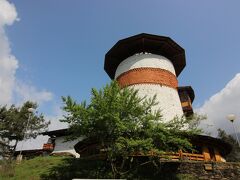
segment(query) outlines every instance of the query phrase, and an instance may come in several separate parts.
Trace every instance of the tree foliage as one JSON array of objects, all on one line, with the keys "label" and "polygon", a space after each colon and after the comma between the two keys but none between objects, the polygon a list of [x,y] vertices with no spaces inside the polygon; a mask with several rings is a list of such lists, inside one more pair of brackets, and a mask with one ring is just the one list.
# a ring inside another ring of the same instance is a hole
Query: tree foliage
[{"label": "tree foliage", "polygon": [[20,107],[16,107],[15,105],[11,105],[10,107],[5,106],[1,106],[0,109],[0,152],[3,157],[13,155],[14,152],[16,148],[18,142],[24,140],[24,139],[35,138],[39,133],[41,131],[47,128],[50,122],[46,122],[43,115],[41,114],[38,115],[36,112],[28,112],[28,109],[31,108],[35,109],[37,108],[37,104],[32,102],[27,101]]},{"label": "tree foliage", "polygon": [[140,152],[147,155],[150,152],[154,152],[155,154],[159,154],[164,151],[177,151],[180,149],[184,151],[192,150],[192,146],[187,137],[187,136],[200,133],[200,131],[197,127],[198,123],[201,118],[197,116],[189,118],[175,118],[171,121],[167,122],[162,118],[160,110],[158,111],[151,111],[153,106],[157,105],[156,96],[150,99],[144,98],[140,98],[137,91],[131,88],[127,88],[121,89],[114,80],[110,85],[107,85],[100,90],[92,89],[91,98],[89,105],[85,101],[78,103],[70,97],[63,97],[64,106],[63,109],[66,113],[65,117],[60,121],[69,123],[69,129],[72,133],[70,139],[81,137],[85,137],[97,141],[103,148],[108,149],[107,154],[109,162],[113,162],[120,157],[123,159],[128,159],[129,155]]},{"label": "tree foliage", "polygon": [[231,152],[227,155],[226,160],[226,161],[233,162],[240,162],[240,148],[236,140],[232,136],[227,134],[224,130],[220,129],[218,129],[218,137],[220,138],[224,141],[228,143],[232,146],[232,148]]}]

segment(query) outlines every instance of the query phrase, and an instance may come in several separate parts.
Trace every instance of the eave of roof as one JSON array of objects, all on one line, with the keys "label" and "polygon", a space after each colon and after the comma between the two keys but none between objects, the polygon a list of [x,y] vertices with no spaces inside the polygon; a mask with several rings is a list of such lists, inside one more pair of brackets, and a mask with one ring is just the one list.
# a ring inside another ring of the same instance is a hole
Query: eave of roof
[{"label": "eave of roof", "polygon": [[189,138],[195,143],[208,144],[210,146],[214,147],[218,147],[221,151],[222,154],[225,155],[229,154],[231,152],[232,148],[232,146],[228,143],[218,138],[210,137],[212,136],[200,135],[196,135]]},{"label": "eave of roof", "polygon": [[40,134],[45,135],[47,135],[51,137],[53,136],[57,137],[69,135],[69,133],[68,128],[66,128],[64,129],[55,130],[51,131],[47,131]]}]

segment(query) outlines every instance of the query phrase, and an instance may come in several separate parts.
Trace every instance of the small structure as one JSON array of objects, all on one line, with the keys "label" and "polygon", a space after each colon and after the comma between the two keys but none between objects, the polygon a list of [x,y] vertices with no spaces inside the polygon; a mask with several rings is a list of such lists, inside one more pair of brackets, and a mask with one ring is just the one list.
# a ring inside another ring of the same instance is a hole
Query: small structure
[{"label": "small structure", "polygon": [[[203,155],[203,160],[206,161],[207,161],[226,162],[225,158],[227,154],[229,154],[230,153],[232,149],[231,145],[218,138],[215,138],[210,136],[200,135],[196,135],[198,136],[191,137],[191,142],[195,148],[196,152],[194,153],[198,153],[202,155]],[[188,159],[192,160],[191,158]]]},{"label": "small structure", "polygon": [[68,155],[78,158],[81,156],[75,151],[74,147],[78,142],[82,140],[82,138],[77,139],[70,141],[66,141],[66,139],[65,139],[69,134],[68,129],[62,129],[58,130],[50,131],[42,133],[42,135],[46,135],[50,136],[47,143],[43,144],[43,150],[48,151],[53,155]]},{"label": "small structure", "polygon": [[181,103],[182,109],[185,115],[188,116],[192,115],[193,113],[193,111],[192,104],[195,97],[194,91],[191,86],[182,86],[177,88]]}]

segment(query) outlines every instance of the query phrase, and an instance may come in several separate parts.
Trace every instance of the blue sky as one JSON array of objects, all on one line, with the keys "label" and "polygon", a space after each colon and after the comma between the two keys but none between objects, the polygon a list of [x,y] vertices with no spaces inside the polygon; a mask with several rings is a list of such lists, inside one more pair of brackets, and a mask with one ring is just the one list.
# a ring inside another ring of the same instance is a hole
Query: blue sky
[{"label": "blue sky", "polygon": [[[161,0],[124,0],[120,1],[104,0],[43,0],[39,1],[25,0],[10,0],[10,5],[15,7],[16,14],[10,23],[6,17],[2,27],[10,48],[9,54],[14,55],[18,64],[14,77],[20,87],[18,91],[11,94],[11,99],[7,103],[17,102],[27,98],[22,92],[32,87],[29,98],[40,95],[40,110],[48,117],[57,117],[58,109],[61,105],[61,96],[70,95],[79,101],[89,99],[91,87],[99,88],[111,81],[103,69],[104,57],[105,53],[120,39],[143,32],[171,37],[175,41],[185,49],[187,65],[179,77],[179,85],[190,85],[194,88],[196,96],[194,106],[199,112],[210,114],[218,114],[218,117],[212,116],[214,125],[219,121],[224,121],[226,113],[234,113],[238,115],[240,121],[240,95],[237,91],[239,87],[237,82],[240,82],[238,74],[240,70],[240,34],[239,12],[240,1],[210,0],[195,1],[187,0],[177,1],[169,0],[165,1]],[[226,85],[231,81],[230,88],[226,89]],[[221,128],[224,125],[220,123]],[[214,110],[218,105],[218,109]]]}]

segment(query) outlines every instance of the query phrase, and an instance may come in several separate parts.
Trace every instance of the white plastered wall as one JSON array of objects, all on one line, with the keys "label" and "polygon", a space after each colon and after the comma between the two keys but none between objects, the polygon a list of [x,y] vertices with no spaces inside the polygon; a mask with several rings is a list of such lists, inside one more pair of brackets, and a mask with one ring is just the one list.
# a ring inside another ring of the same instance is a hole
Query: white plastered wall
[{"label": "white plastered wall", "polygon": [[75,145],[84,138],[80,138],[72,141],[66,141],[65,143],[65,137],[56,137],[55,141],[55,145],[54,150],[52,153],[54,154],[66,152],[71,154],[75,156],[77,158],[78,158],[81,156],[75,151],[74,146]]},{"label": "white plastered wall", "polygon": [[146,53],[148,54],[143,54],[139,53],[141,54],[136,54],[127,58],[118,65],[115,75],[115,79],[120,75],[123,73],[132,69],[143,67],[159,68],[164,69],[169,71],[175,75],[175,71],[174,67],[169,59],[168,59],[163,56],[152,54]]},{"label": "white plastered wall", "polygon": [[182,107],[179,98],[179,94],[178,96],[177,90],[165,86],[150,84],[140,84],[136,85],[133,85],[128,87],[132,87],[137,90],[138,90],[138,95],[141,97],[152,98],[156,93],[156,101],[159,103],[151,109],[153,110],[151,111],[160,110],[164,120],[168,121],[173,119],[173,118],[177,116],[180,117],[183,115]]},{"label": "white plastered wall", "polygon": [[[173,88],[164,86],[157,84],[139,84],[130,86],[131,87],[138,90],[138,93],[140,97],[152,98],[156,93],[156,100],[158,103],[157,105],[153,107],[152,111],[159,110],[160,110],[164,120],[168,121],[173,119],[175,117],[182,117],[183,113],[183,112],[179,96],[177,90]],[[162,56],[153,54],[148,54],[150,53],[144,54],[140,53],[132,56],[126,59],[120,63],[117,69],[115,74],[115,78],[116,78],[123,73],[136,68],[147,67],[164,69],[169,71],[175,75],[175,70],[173,65],[171,61],[166,58]]]}]

